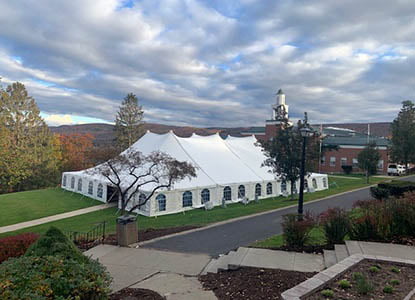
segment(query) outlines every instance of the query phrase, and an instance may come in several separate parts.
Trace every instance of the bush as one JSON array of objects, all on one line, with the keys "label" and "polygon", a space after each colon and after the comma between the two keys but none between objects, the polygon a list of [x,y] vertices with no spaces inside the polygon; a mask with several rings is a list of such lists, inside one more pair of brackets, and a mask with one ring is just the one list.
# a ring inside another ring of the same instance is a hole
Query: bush
[{"label": "bush", "polygon": [[372,292],[374,288],[372,284],[363,276],[356,276],[356,288],[359,294],[366,295]]},{"label": "bush", "polygon": [[399,285],[400,285],[400,281],[397,279],[392,279],[390,282],[391,285],[396,285],[394,286]]},{"label": "bush", "polygon": [[394,181],[382,183],[379,183],[377,187],[388,190],[390,196],[397,197],[401,197],[406,193],[411,192],[415,192],[415,182],[394,180]]},{"label": "bush", "polygon": [[352,166],[350,165],[343,165],[342,168],[344,173],[347,174],[351,174],[352,172]]},{"label": "bush", "polygon": [[88,258],[82,254],[80,250],[67,238],[60,230],[55,227],[51,227],[48,231],[37,240],[27,251],[25,255],[28,256],[36,256],[40,257],[47,256],[59,256],[63,258],[69,258],[74,259],[80,262],[88,262]]},{"label": "bush", "polygon": [[333,291],[329,289],[324,289],[326,290],[321,291],[321,295],[325,297],[330,298],[334,297],[334,293]]},{"label": "bush", "polygon": [[339,287],[341,287],[343,289],[347,289],[351,287],[351,285],[349,281],[345,279],[341,280],[338,283]]},{"label": "bush", "polygon": [[111,281],[110,277],[103,266],[96,261],[89,260],[88,263],[80,264],[76,259],[65,259],[55,256],[31,257],[23,256],[18,258],[12,258],[0,265],[0,299],[81,299],[107,299],[110,292],[109,288]]},{"label": "bush", "polygon": [[320,216],[320,221],[323,227],[324,233],[328,244],[332,245],[337,244],[343,243],[345,237],[348,233],[350,229],[350,223],[348,215],[346,211],[342,209],[338,208],[331,208],[323,212]]},{"label": "bush", "polygon": [[386,285],[383,290],[383,292],[388,294],[392,294],[394,291],[393,287],[389,285]]},{"label": "bush", "polygon": [[32,243],[33,244],[39,237],[39,235],[34,233],[26,233],[13,236],[2,238],[0,240],[0,263],[1,263],[11,257],[17,257],[23,255]]},{"label": "bush", "polygon": [[315,225],[315,220],[309,212],[304,215],[292,214],[284,215],[282,224],[283,232],[283,237],[287,245],[291,247],[303,247],[310,238],[310,232]]},{"label": "bush", "polygon": [[370,190],[372,197],[378,200],[384,200],[388,198],[389,198],[390,194],[389,190],[385,188],[377,187],[371,187]]}]

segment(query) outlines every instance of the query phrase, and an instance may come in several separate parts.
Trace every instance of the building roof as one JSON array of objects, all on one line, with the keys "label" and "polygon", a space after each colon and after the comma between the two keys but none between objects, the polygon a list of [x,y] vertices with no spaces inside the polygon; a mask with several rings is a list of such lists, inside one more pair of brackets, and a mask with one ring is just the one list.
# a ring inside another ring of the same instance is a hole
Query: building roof
[{"label": "building roof", "polygon": [[365,146],[370,142],[375,142],[377,146],[383,146],[387,147],[390,145],[390,141],[388,139],[371,136],[370,135],[369,140],[367,136],[358,135],[360,136],[326,136],[323,141],[324,146],[325,145],[336,145],[341,146],[339,145],[360,146]]}]

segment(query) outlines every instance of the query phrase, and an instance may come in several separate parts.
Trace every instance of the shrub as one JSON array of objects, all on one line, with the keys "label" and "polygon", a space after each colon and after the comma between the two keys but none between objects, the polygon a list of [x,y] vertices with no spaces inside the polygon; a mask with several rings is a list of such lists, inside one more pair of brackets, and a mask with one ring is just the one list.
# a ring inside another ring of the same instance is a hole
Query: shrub
[{"label": "shrub", "polygon": [[394,292],[394,290],[392,286],[388,285],[386,285],[383,290],[384,293],[390,294]]},{"label": "shrub", "polygon": [[372,284],[362,275],[363,276],[356,276],[356,288],[359,294],[366,295],[372,292],[373,290],[374,289]]},{"label": "shrub", "polygon": [[0,265],[0,299],[86,299],[107,299],[110,292],[109,288],[111,281],[110,277],[103,266],[96,261],[88,260],[88,262],[81,264],[75,259],[66,259],[56,256],[45,256],[41,257],[31,256],[24,256],[17,258],[12,258],[8,260]]},{"label": "shrub", "polygon": [[394,286],[399,285],[400,285],[400,281],[397,279],[392,279],[390,282],[391,285],[396,285]]},{"label": "shrub", "polygon": [[375,273],[379,272],[380,268],[379,270],[379,267],[375,266],[371,266],[369,269],[369,270],[371,273]]},{"label": "shrub", "polygon": [[377,187],[371,187],[370,190],[372,197],[378,200],[383,200],[389,198],[390,194],[389,190],[385,188]]},{"label": "shrub", "polygon": [[354,272],[352,275],[353,280],[356,281],[360,280],[360,279],[364,278],[364,275],[360,272]]},{"label": "shrub", "polygon": [[346,211],[342,209],[338,208],[331,208],[321,214],[320,217],[321,224],[322,224],[327,243],[332,245],[337,244],[343,243],[346,235],[347,235],[350,229],[350,223],[348,215]]},{"label": "shrub", "polygon": [[51,227],[48,231],[37,240],[27,251],[25,255],[28,256],[36,256],[40,257],[47,256],[52,256],[56,255],[65,258],[69,258],[74,259],[80,262],[88,262],[88,258],[82,254],[80,250],[67,238],[60,230],[55,227]]},{"label": "shrub", "polygon": [[2,238],[0,240],[0,263],[1,263],[11,257],[17,257],[23,255],[32,243],[33,244],[39,237],[39,235],[34,233],[26,233],[13,236]]},{"label": "shrub", "polygon": [[392,267],[391,270],[393,273],[399,273],[402,271],[400,269],[396,267]]},{"label": "shrub", "polygon": [[339,287],[343,288],[341,289],[346,289],[351,287],[351,285],[349,281],[345,279],[341,280],[338,283]]},{"label": "shrub", "polygon": [[367,214],[363,216],[354,220],[353,220],[351,228],[349,234],[351,239],[356,240],[378,240],[379,236],[377,230],[377,226],[374,218],[370,215]]},{"label": "shrub", "polygon": [[330,298],[334,296],[334,292],[333,291],[329,289],[324,289],[326,290],[321,291],[321,295],[325,297]]},{"label": "shrub", "polygon": [[381,188],[388,190],[390,195],[394,197],[402,197],[405,193],[410,192],[415,192],[415,182],[395,180],[390,182],[380,183],[379,182],[378,187]]},{"label": "shrub", "polygon": [[283,237],[287,245],[293,247],[303,247],[309,239],[310,235],[310,232],[315,225],[315,220],[309,212],[304,215],[292,214],[284,215],[282,224],[283,232]]},{"label": "shrub", "polygon": [[352,166],[350,165],[344,165],[343,164],[342,169],[345,174],[351,174],[352,170]]}]

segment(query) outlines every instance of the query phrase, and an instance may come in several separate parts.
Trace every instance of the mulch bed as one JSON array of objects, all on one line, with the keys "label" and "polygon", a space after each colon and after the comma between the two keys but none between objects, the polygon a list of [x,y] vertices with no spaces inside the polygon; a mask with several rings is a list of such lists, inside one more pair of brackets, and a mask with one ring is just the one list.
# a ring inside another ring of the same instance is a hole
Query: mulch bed
[{"label": "mulch bed", "polygon": [[[180,227],[175,227],[158,229],[150,228],[143,230],[139,230],[138,234],[138,238],[139,242],[141,242],[168,235],[180,232],[197,228],[200,228],[197,226],[178,226]],[[117,245],[116,234],[111,234],[106,237],[106,238],[104,242],[106,244]]]},{"label": "mulch bed", "polygon": [[[309,296],[302,298],[307,300],[326,299],[326,297],[322,296],[322,290],[330,289],[334,294],[332,299],[383,299],[387,300],[402,299],[415,287],[415,267],[408,265],[389,262],[382,262],[370,260],[364,260],[351,268],[334,281],[326,285]],[[353,274],[360,271],[374,289],[366,295],[360,294],[357,286],[357,282]],[[338,285],[340,280],[346,280],[352,285],[348,288],[342,288]],[[393,288],[393,293],[388,293],[384,292],[384,288],[388,285]],[[369,270],[370,268],[375,266],[379,267],[378,271]],[[391,281],[393,280],[400,280],[398,285],[395,281],[395,286]],[[391,268],[395,268],[399,269],[399,272],[393,272]]]},{"label": "mulch bed", "polygon": [[284,291],[293,287],[298,284],[315,275],[317,273],[308,273],[292,271],[258,268],[244,267],[234,271],[222,271],[216,274],[210,273],[199,277],[205,289],[212,290],[220,300],[227,299],[245,299],[249,300],[264,299],[282,299],[280,295]]},{"label": "mulch bed", "polygon": [[134,300],[138,299],[143,300],[164,300],[166,299],[159,294],[153,291],[145,289],[131,288],[125,288],[123,289],[110,295],[110,300]]}]

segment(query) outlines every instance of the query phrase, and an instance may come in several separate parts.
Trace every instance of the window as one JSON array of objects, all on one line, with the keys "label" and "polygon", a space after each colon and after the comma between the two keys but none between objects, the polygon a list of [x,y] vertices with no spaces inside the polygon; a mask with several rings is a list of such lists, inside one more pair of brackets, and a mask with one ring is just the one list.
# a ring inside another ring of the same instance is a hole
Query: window
[{"label": "window", "polygon": [[352,161],[352,167],[354,168],[358,168],[358,159],[357,158],[353,158]]},{"label": "window", "polygon": [[287,190],[287,185],[286,181],[282,181],[281,184],[281,190],[282,192],[286,192]]},{"label": "window", "polygon": [[297,185],[295,182],[292,187],[293,188],[292,192],[294,193],[292,194],[297,194],[298,193],[297,189]]},{"label": "window", "polygon": [[270,181],[269,183],[267,183],[266,189],[267,195],[271,195],[273,193],[273,189],[272,184]]},{"label": "window", "polygon": [[82,179],[80,179],[82,178],[78,179],[78,182],[77,187],[78,191],[82,191]]},{"label": "window", "polygon": [[201,200],[202,204],[203,204],[210,201],[210,191],[207,189],[203,189],[201,193]]},{"label": "window", "polygon": [[66,186],[67,182],[67,177],[65,174],[63,177],[63,186]]},{"label": "window", "polygon": [[228,186],[226,186],[223,191],[223,197],[225,201],[229,201],[232,200],[231,188]]},{"label": "window", "polygon": [[139,196],[139,204],[142,205],[146,200],[147,196],[143,193],[142,192]]},{"label": "window", "polygon": [[166,196],[163,194],[159,194],[156,198],[156,200],[158,204],[158,211],[165,211],[166,209]]},{"label": "window", "polygon": [[97,197],[102,198],[103,196],[103,186],[101,183],[98,185],[97,192]]},{"label": "window", "polygon": [[257,196],[261,196],[262,190],[261,184],[257,183],[259,184],[256,184],[255,189],[255,195]]},{"label": "window", "polygon": [[312,182],[313,188],[316,189],[318,188],[317,181],[314,177],[312,180]]},{"label": "window", "polygon": [[341,166],[343,166],[347,165],[347,158],[343,158],[345,157],[341,158]]},{"label": "window", "polygon": [[71,188],[74,189],[75,187],[75,179],[73,176],[71,179]]},{"label": "window", "polygon": [[308,188],[308,181],[305,177],[304,182],[304,190],[307,190]]},{"label": "window", "polygon": [[89,195],[93,195],[93,183],[91,180],[88,185],[88,193]]},{"label": "window", "polygon": [[325,177],[323,177],[323,187],[326,188],[327,188],[327,178]]},{"label": "window", "polygon": [[325,155],[324,157],[323,155],[321,158],[321,165],[325,165],[326,159]]},{"label": "window", "polygon": [[379,170],[383,170],[384,166],[384,161],[383,160],[379,160],[377,165],[377,169]]},{"label": "window", "polygon": [[334,167],[335,165],[336,167],[336,157],[330,157],[330,166]]},{"label": "window", "polygon": [[192,193],[191,191],[187,191],[183,193],[182,198],[182,203],[183,207],[191,207],[192,205]]},{"label": "window", "polygon": [[238,188],[238,198],[242,198],[245,197],[245,187],[244,185],[240,185]]}]

